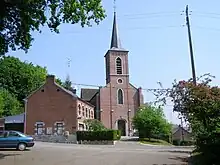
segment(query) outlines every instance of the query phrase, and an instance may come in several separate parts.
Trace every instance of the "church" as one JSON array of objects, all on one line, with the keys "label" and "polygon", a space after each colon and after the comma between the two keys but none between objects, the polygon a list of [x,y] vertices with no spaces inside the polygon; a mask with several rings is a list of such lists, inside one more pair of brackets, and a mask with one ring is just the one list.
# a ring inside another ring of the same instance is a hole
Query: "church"
[{"label": "church", "polygon": [[81,91],[81,99],[85,100],[95,106],[95,118],[99,119],[107,128],[118,129],[122,131],[122,136],[127,136],[131,135],[133,131],[132,124],[132,119],[137,110],[139,106],[143,104],[143,96],[141,87],[137,88],[130,83],[129,77],[128,54],[129,51],[123,48],[122,48],[119,36],[117,25],[116,16],[116,12],[114,12],[113,26],[111,40],[110,48],[106,53],[104,57],[105,59],[106,81],[106,85],[98,89],[94,89],[82,88]]},{"label": "church", "polygon": [[23,124],[23,129],[26,134],[33,135],[50,135],[57,134],[62,135],[66,131],[73,133],[79,130],[87,130],[87,127],[84,122],[85,119],[97,119],[101,121],[106,128],[121,130],[123,136],[127,136],[132,135],[133,132],[132,119],[138,109],[143,103],[143,96],[141,88],[137,88],[130,83],[128,61],[128,51],[122,48],[119,38],[116,20],[116,12],[114,12],[114,16],[113,25],[110,48],[105,55],[106,85],[97,89],[81,89],[81,97],[78,96],[72,91],[67,90],[58,84],[56,82],[55,75],[48,75],[44,84],[30,94],[25,100],[25,113],[15,116],[5,118],[5,124]]}]

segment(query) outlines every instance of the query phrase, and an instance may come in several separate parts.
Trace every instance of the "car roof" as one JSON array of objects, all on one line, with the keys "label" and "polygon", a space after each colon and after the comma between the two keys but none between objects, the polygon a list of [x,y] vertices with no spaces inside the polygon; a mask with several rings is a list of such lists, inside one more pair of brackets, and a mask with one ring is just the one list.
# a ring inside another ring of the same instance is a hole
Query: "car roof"
[{"label": "car roof", "polygon": [[10,130],[0,130],[0,132],[13,132],[20,133],[22,132]]}]

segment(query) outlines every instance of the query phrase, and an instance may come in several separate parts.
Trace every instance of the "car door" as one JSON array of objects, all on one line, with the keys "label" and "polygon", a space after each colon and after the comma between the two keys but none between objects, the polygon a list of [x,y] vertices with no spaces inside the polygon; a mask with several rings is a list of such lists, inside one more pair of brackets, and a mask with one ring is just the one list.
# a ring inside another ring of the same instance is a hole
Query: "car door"
[{"label": "car door", "polygon": [[5,143],[5,139],[4,136],[5,132],[4,131],[0,131],[0,148],[4,148]]},{"label": "car door", "polygon": [[17,146],[19,142],[19,138],[20,138],[19,134],[13,131],[9,131],[8,134],[8,135],[5,139],[6,144],[5,144],[7,148],[13,148],[17,147]]}]

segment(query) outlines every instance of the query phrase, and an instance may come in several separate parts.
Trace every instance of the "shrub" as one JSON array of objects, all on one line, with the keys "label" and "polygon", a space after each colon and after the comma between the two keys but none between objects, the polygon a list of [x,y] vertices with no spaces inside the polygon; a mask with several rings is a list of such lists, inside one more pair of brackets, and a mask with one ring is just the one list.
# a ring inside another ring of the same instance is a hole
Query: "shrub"
[{"label": "shrub", "polygon": [[178,146],[180,146],[181,141],[179,140],[173,140],[173,145]]},{"label": "shrub", "polygon": [[173,140],[173,143],[171,144],[178,146],[189,146],[194,145],[194,142],[192,141],[185,141],[177,140]]},{"label": "shrub", "polygon": [[102,131],[77,131],[77,141],[85,140],[89,141],[93,141],[100,140],[100,141],[105,140],[116,140],[120,139],[120,134],[119,132],[121,131],[115,130],[104,130]]},{"label": "shrub", "polygon": [[192,141],[180,141],[180,145],[183,146],[189,146],[194,145],[194,142]]},{"label": "shrub", "polygon": [[84,122],[87,126],[88,127],[88,131],[99,131],[106,130],[106,129],[102,122],[96,119],[87,119],[85,120],[84,121]]},{"label": "shrub", "polygon": [[117,140],[120,140],[121,138],[121,130],[116,130],[117,132]]},{"label": "shrub", "polygon": [[151,138],[156,139],[164,140],[165,141],[169,143],[171,143],[171,140],[169,135],[162,135],[164,134],[156,135],[151,135],[150,138],[149,138],[147,134],[143,131],[139,131],[139,137],[140,139],[147,138],[151,139]]}]

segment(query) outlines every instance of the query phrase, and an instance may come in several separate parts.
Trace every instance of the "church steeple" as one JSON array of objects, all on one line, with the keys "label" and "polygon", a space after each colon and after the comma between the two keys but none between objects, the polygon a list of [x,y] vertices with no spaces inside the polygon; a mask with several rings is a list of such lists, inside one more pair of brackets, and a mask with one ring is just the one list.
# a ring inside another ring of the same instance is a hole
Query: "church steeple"
[{"label": "church steeple", "polygon": [[114,15],[113,24],[112,33],[111,42],[110,49],[114,48],[121,49],[122,49],[120,39],[118,33],[117,23],[116,18],[116,11],[114,11]]}]

